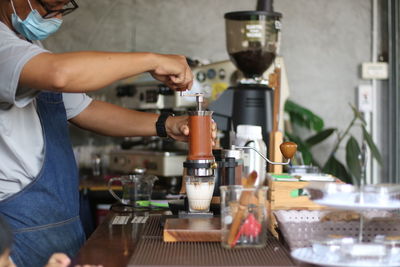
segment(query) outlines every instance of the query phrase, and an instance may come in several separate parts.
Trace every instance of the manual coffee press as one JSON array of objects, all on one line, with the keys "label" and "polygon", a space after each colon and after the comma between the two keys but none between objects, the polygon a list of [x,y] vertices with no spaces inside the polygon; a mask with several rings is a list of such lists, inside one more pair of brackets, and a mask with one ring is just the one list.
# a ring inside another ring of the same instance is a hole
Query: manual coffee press
[{"label": "manual coffee press", "polygon": [[[188,111],[189,119],[189,141],[188,139],[189,149],[187,159],[183,164],[185,171],[183,178],[185,185],[188,202],[188,212],[181,212],[179,217],[194,216],[213,216],[210,212],[210,206],[216,181],[217,167],[218,165],[214,157],[212,147],[212,132],[211,128],[212,122],[212,111],[203,110],[203,105],[204,99],[202,94],[196,94],[196,111]],[[221,167],[225,169],[224,173],[226,176],[221,185],[232,184],[241,184],[242,173],[237,168],[237,164],[242,156],[241,149],[252,149],[268,162],[271,164],[287,165],[297,149],[297,144],[290,142],[285,142],[280,146],[282,154],[289,160],[286,162],[272,162],[264,155],[252,147],[242,146],[244,147],[233,146],[227,150],[223,150],[223,157]]]},{"label": "manual coffee press", "polygon": [[211,116],[213,112],[209,111],[203,109],[203,105],[204,99],[202,94],[196,94],[196,102],[197,106],[195,111],[188,111],[189,119],[189,141],[188,139],[189,149],[187,159],[183,164],[186,171],[186,173],[182,179],[185,184],[188,201],[188,213],[185,215],[198,215],[196,216],[208,215],[213,216],[210,212],[210,205],[215,185],[215,173],[216,163],[212,151],[212,120]]}]

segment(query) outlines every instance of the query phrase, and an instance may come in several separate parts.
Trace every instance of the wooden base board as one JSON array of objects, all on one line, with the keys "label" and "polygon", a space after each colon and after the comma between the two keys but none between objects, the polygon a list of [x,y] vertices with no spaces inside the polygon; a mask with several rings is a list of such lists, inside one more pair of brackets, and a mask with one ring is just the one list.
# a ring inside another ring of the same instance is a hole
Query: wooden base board
[{"label": "wooden base board", "polygon": [[163,238],[164,242],[221,242],[221,222],[219,217],[214,217],[212,218],[170,218],[166,220],[164,227],[163,234]]}]

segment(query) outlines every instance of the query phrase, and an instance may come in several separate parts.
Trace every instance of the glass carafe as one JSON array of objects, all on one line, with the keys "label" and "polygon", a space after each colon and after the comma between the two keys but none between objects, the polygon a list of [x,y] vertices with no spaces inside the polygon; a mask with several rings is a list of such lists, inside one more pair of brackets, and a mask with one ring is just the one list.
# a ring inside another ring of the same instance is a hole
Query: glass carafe
[{"label": "glass carafe", "polygon": [[[121,204],[131,206],[135,208],[145,208],[150,207],[150,203],[152,191],[153,186],[155,181],[159,179],[156,176],[143,174],[135,174],[133,175],[129,175],[118,177],[111,178],[108,183],[108,187],[109,191],[113,197],[121,203]],[[112,185],[118,181],[122,186],[122,197],[120,197],[116,194],[112,188]]]}]

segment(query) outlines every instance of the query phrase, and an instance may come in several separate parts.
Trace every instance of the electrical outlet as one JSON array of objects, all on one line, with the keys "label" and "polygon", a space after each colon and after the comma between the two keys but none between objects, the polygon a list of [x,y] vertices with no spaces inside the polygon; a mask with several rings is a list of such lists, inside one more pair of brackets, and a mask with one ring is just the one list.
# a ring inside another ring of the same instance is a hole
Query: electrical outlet
[{"label": "electrical outlet", "polygon": [[372,86],[370,85],[359,85],[358,88],[358,108],[360,112],[372,112],[373,107],[372,90]]}]

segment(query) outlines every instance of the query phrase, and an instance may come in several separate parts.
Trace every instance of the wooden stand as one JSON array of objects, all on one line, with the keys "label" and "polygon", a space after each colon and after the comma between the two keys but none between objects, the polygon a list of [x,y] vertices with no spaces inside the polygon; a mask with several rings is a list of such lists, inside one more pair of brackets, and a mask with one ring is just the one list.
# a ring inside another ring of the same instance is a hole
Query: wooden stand
[{"label": "wooden stand", "polygon": [[[269,149],[269,158],[271,161],[278,162],[283,162],[283,157],[279,148],[280,144],[284,143],[283,142],[283,133],[279,131],[274,131],[276,132],[271,132],[270,136]],[[283,172],[283,166],[281,165],[276,165],[270,164],[268,170],[271,174],[272,173],[278,174]]]},{"label": "wooden stand", "polygon": [[[270,161],[278,162],[282,162],[283,158],[281,154],[279,149],[279,145],[283,142],[283,133],[279,129],[278,124],[279,126],[279,116],[280,104],[281,70],[280,68],[275,68],[274,72],[269,75],[269,86],[274,89],[273,114],[273,127],[269,137],[269,149],[268,147]],[[268,168],[270,173],[282,173],[283,169],[282,165],[274,165],[270,164]]]},{"label": "wooden stand", "polygon": [[214,217],[212,218],[198,218],[174,219],[167,219],[164,227],[163,234],[163,238],[164,242],[221,242],[221,225],[219,217]]}]

